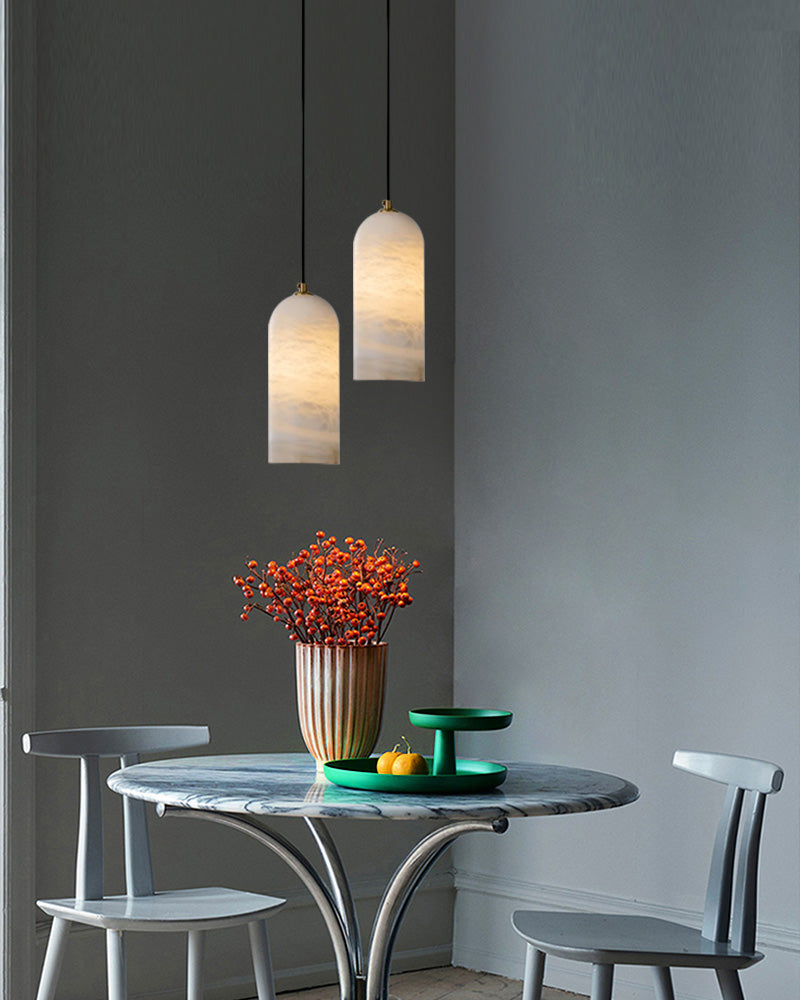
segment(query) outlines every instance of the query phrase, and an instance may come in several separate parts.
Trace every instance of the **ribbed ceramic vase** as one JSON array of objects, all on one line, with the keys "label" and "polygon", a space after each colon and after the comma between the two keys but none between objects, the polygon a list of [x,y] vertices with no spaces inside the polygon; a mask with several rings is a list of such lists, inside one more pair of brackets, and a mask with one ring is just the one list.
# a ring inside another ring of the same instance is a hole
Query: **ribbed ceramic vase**
[{"label": "ribbed ceramic vase", "polygon": [[386,644],[362,646],[329,646],[297,643],[296,648],[297,697],[299,722],[304,742],[317,763],[317,770],[321,771],[324,763],[330,760],[366,757],[374,750],[381,725],[384,699],[386,652]]}]

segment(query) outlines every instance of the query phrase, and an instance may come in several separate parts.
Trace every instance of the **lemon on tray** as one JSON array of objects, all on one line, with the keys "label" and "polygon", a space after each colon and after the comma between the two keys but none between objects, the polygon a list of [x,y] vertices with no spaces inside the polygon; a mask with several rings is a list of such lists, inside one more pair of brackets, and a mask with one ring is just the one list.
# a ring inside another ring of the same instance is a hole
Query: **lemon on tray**
[{"label": "lemon on tray", "polygon": [[398,755],[392,765],[391,773],[394,775],[428,775],[428,765],[426,760],[421,754],[414,752],[406,752]]},{"label": "lemon on tray", "polygon": [[377,759],[376,770],[378,774],[391,774],[395,760],[401,755],[399,748],[399,743],[390,751],[385,752]]},{"label": "lemon on tray", "polygon": [[400,743],[395,744],[393,750],[384,752],[378,759],[376,765],[377,774],[408,775],[426,775],[430,772],[426,759],[420,754],[412,751],[410,744],[406,737],[402,737],[402,741],[406,743],[406,752],[400,750]]}]

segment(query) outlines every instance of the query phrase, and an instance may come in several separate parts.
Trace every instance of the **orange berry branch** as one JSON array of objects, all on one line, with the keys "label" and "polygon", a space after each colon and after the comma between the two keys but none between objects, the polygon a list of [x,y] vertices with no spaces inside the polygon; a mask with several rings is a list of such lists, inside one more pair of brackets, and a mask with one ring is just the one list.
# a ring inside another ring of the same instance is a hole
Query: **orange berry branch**
[{"label": "orange berry branch", "polygon": [[271,561],[261,568],[256,560],[247,561],[247,576],[233,576],[233,581],[247,599],[240,616],[246,622],[252,610],[258,610],[284,625],[292,642],[331,645],[370,645],[382,642],[395,611],[412,603],[413,599],[408,592],[408,577],[421,571],[418,560],[407,561],[407,553],[378,544],[371,553],[362,539],[345,538],[345,549],[336,546],[337,538],[317,530],[316,540],[283,565]]}]

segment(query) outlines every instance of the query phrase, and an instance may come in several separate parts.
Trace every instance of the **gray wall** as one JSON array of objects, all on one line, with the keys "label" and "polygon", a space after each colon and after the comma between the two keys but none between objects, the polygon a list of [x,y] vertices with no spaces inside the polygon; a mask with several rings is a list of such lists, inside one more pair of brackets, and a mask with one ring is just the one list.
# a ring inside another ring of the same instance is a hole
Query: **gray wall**
[{"label": "gray wall", "polygon": [[[615,813],[515,823],[502,843],[465,842],[458,847],[455,960],[493,971],[521,975],[523,947],[508,928],[508,914],[518,905],[613,909],[689,919],[700,910],[719,790],[669,767],[674,747],[713,748],[774,759],[787,769],[786,791],[769,803],[764,841],[761,918],[766,961],[746,975],[747,994],[773,1000],[800,993],[799,657],[797,547],[798,445],[798,34],[766,20],[767,4],[541,2],[461,0],[457,5],[456,246],[457,259],[455,703],[492,704],[516,711],[510,731],[473,744],[478,752],[582,765],[623,774],[641,785],[641,802]],[[547,982],[589,992],[577,966],[553,962]],[[688,974],[676,980],[682,996],[715,997],[714,978]],[[647,975],[621,971],[614,998],[642,997]]]},{"label": "gray wall", "polygon": [[[67,2],[39,1],[38,6],[38,90],[37,645],[36,715],[31,724],[41,728],[148,722],[208,722],[215,752],[302,750],[294,708],[293,651],[282,630],[260,617],[240,623],[240,595],[230,581],[247,557],[283,559],[312,539],[316,528],[399,544],[424,564],[415,586],[416,603],[394,622],[390,635],[388,699],[382,742],[393,744],[408,725],[404,710],[416,703],[449,703],[452,677],[453,4],[406,0],[395,12],[393,201],[417,219],[427,239],[428,320],[427,381],[423,384],[352,383],[351,243],[356,227],[384,198],[384,7],[369,0],[308,0],[308,286],[337,308],[341,326],[342,463],[338,468],[267,465],[266,326],[271,310],[299,281],[299,3],[294,0]],[[279,986],[331,978],[332,951],[294,876],[228,831],[153,824],[156,873],[160,885],[227,884],[290,894],[293,906],[272,923]],[[70,894],[77,771],[49,761],[37,766],[37,889],[42,895]],[[366,913],[380,884],[418,834],[414,826],[361,824],[337,829]],[[449,958],[452,891],[442,875],[417,909],[399,946],[408,964]],[[132,991],[180,989],[184,942],[171,940],[137,945],[130,962]],[[65,970],[64,998],[103,996],[101,936],[75,934]],[[215,996],[248,996],[246,933],[210,941],[209,982],[225,985]],[[121,866],[108,862],[109,889],[122,887]],[[284,826],[308,846],[298,820]]]}]

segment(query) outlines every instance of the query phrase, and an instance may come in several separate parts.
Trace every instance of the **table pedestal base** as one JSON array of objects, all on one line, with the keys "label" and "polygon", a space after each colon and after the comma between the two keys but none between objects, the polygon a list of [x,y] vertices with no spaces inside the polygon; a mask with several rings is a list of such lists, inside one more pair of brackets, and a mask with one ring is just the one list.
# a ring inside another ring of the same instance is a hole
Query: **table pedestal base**
[{"label": "table pedestal base", "polygon": [[340,986],[341,1000],[386,1000],[392,952],[400,925],[415,891],[436,860],[462,834],[474,832],[505,833],[509,823],[505,817],[493,820],[464,820],[448,823],[425,837],[411,850],[389,880],[376,914],[368,948],[365,956],[351,891],[339,852],[324,821],[318,818],[305,818],[323,859],[327,875],[327,883],[311,862],[287,838],[252,818],[222,812],[158,805],[159,815],[199,818],[231,827],[251,836],[281,858],[298,876],[310,892],[325,922],[334,950]]}]

